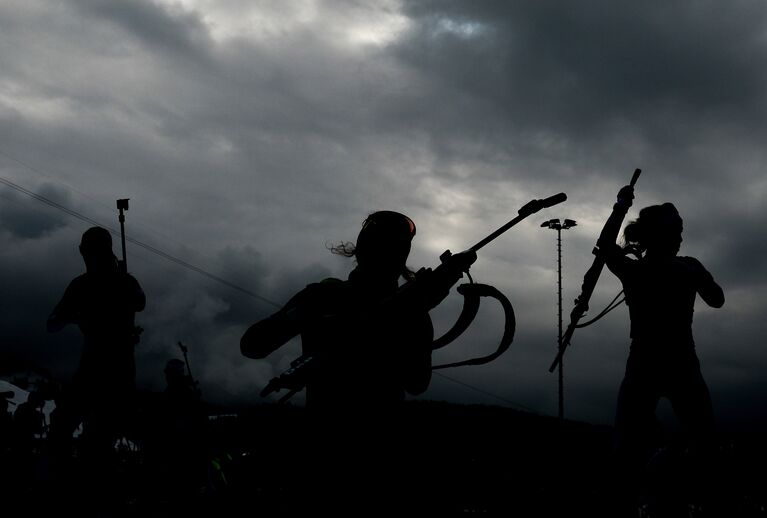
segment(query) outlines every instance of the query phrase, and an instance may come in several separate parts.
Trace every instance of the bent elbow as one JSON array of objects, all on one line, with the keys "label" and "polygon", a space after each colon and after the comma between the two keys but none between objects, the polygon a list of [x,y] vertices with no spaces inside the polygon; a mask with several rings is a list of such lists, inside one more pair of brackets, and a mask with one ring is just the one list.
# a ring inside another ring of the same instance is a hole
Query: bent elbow
[{"label": "bent elbow", "polygon": [[716,308],[721,308],[725,302],[725,298],[723,290],[720,287],[716,286],[717,289],[712,290],[708,297],[706,301],[711,307]]}]

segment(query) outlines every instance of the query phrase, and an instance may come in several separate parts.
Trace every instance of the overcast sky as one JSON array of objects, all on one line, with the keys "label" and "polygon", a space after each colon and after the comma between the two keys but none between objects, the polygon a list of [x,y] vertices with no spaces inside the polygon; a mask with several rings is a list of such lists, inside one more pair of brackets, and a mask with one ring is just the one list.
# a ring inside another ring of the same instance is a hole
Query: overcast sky
[{"label": "overcast sky", "polygon": [[[280,304],[308,283],[330,276],[345,278],[353,263],[328,253],[326,244],[354,239],[367,213],[386,208],[409,214],[418,226],[410,266],[435,266],[443,250],[462,251],[513,217],[525,202],[565,191],[569,201],[528,219],[482,250],[472,270],[475,280],[496,285],[515,305],[518,335],[510,350],[493,364],[444,372],[497,398],[437,376],[422,399],[509,405],[499,398],[543,414],[557,414],[556,377],[547,371],[556,351],[556,233],[538,226],[548,218],[573,218],[579,225],[563,233],[565,314],[569,314],[596,239],[618,191],[637,167],[643,168],[629,220],[645,205],[673,201],[686,221],[682,254],[698,257],[723,286],[728,302],[716,311],[697,301],[694,329],[699,357],[719,415],[725,423],[742,425],[765,419],[765,239],[767,184],[767,4],[760,1],[567,2],[353,1],[135,0],[129,2],[6,0],[0,6],[0,177],[116,228],[115,198],[130,198],[127,234]],[[257,392],[300,352],[295,341],[264,361],[247,360],[239,354],[239,338],[247,326],[277,309],[133,245],[129,246],[129,267],[147,291],[148,304],[138,321],[146,330],[137,351],[141,387],[160,389],[165,360],[179,354],[176,342],[184,341],[206,397],[220,401],[258,401]],[[4,362],[41,366],[67,380],[78,362],[80,338],[76,329],[46,336],[43,323],[69,281],[84,270],[76,247],[87,224],[4,186],[0,186],[0,339]],[[628,316],[625,306],[590,328],[579,330],[565,359],[566,416],[610,424],[628,350]],[[494,349],[501,333],[500,309],[485,303],[474,328],[434,359],[440,362]],[[439,332],[448,328],[460,309],[460,297],[455,293],[432,313]],[[617,293],[620,284],[606,271],[592,301],[593,314]]]}]

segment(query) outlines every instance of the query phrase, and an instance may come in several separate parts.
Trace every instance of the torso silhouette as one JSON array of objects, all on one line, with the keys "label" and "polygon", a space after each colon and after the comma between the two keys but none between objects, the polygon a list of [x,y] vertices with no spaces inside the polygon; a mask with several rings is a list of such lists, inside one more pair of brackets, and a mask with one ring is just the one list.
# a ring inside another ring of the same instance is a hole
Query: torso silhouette
[{"label": "torso silhouette", "polygon": [[646,257],[637,261],[617,254],[607,262],[608,267],[616,274],[623,284],[631,321],[632,350],[639,347],[643,352],[669,355],[689,353],[694,349],[692,326],[696,295],[701,294],[707,303],[716,307],[721,305],[713,291],[722,291],[698,260],[692,257],[674,256]]},{"label": "torso silhouette", "polygon": [[431,374],[431,345],[434,330],[427,310],[415,310],[397,302],[398,287],[396,280],[381,282],[365,278],[359,268],[351,273],[347,281],[332,279],[309,285],[290,300],[280,312],[252,327],[246,335],[246,341],[262,344],[266,354],[280,345],[287,338],[281,328],[287,314],[292,311],[300,311],[304,322],[301,331],[303,354],[313,356],[306,387],[307,408],[378,408],[404,400],[405,392],[416,394],[424,391],[428,386]]},{"label": "torso silhouette", "polygon": [[697,290],[696,280],[686,263],[692,259],[685,257],[674,257],[657,260],[647,259],[640,261],[630,261],[628,270],[620,277],[623,283],[631,321],[631,339],[652,342],[664,338],[668,338],[679,342],[681,348],[692,344],[692,325],[694,304]]},{"label": "torso silhouette", "polygon": [[135,366],[133,350],[136,342],[135,327],[135,312],[143,310],[145,303],[145,296],[135,277],[114,269],[100,272],[88,272],[77,277],[68,286],[61,300],[53,311],[52,318],[77,324],[84,335],[84,344],[77,376],[82,383],[104,385],[117,385],[132,384],[135,377]]}]

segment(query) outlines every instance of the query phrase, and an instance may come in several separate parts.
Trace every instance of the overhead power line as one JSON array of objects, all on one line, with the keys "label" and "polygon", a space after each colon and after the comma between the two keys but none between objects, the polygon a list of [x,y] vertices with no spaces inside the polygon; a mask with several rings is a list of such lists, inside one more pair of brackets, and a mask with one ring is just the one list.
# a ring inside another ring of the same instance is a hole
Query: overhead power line
[{"label": "overhead power line", "polygon": [[[208,271],[153,246],[131,237],[125,236],[127,241],[165,259],[238,291],[275,307],[280,308],[280,304],[225,279]],[[0,182],[6,186],[60,211],[95,226],[103,227],[115,236],[120,236],[120,232],[116,229],[102,223],[79,212],[69,208],[57,202],[23,187],[1,176]]]},{"label": "overhead power line", "polygon": [[433,371],[433,373],[439,376],[462,386],[470,389],[487,396],[494,398],[517,408],[525,410],[532,413],[538,414],[538,412],[526,406],[497,395],[490,392],[451,377],[437,371]]}]

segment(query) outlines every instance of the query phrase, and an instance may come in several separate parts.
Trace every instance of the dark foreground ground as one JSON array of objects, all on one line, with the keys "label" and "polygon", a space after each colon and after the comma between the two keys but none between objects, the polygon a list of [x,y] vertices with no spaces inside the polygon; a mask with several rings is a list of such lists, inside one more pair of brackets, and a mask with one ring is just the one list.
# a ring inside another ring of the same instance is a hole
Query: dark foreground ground
[{"label": "dark foreground ground", "polygon": [[[75,458],[66,469],[54,470],[44,452],[24,459],[22,469],[4,459],[1,516],[123,516],[127,517],[204,516],[308,516],[333,515],[438,516],[469,515],[522,517],[533,516],[591,517],[664,516],[749,518],[767,517],[766,438],[759,429],[719,436],[715,454],[704,462],[688,463],[683,453],[663,455],[637,487],[628,487],[613,466],[611,428],[544,417],[493,406],[465,406],[434,402],[406,403],[400,434],[406,438],[397,452],[384,451],[377,443],[360,441],[346,449],[349,458],[337,459],[334,449],[343,441],[313,440],[303,407],[265,405],[219,414],[208,422],[206,447],[191,447],[179,462],[170,465],[154,462],[138,444],[124,444],[116,461],[95,474]],[[635,506],[617,498],[623,489],[639,498]],[[384,481],[385,489],[376,489]]]}]

